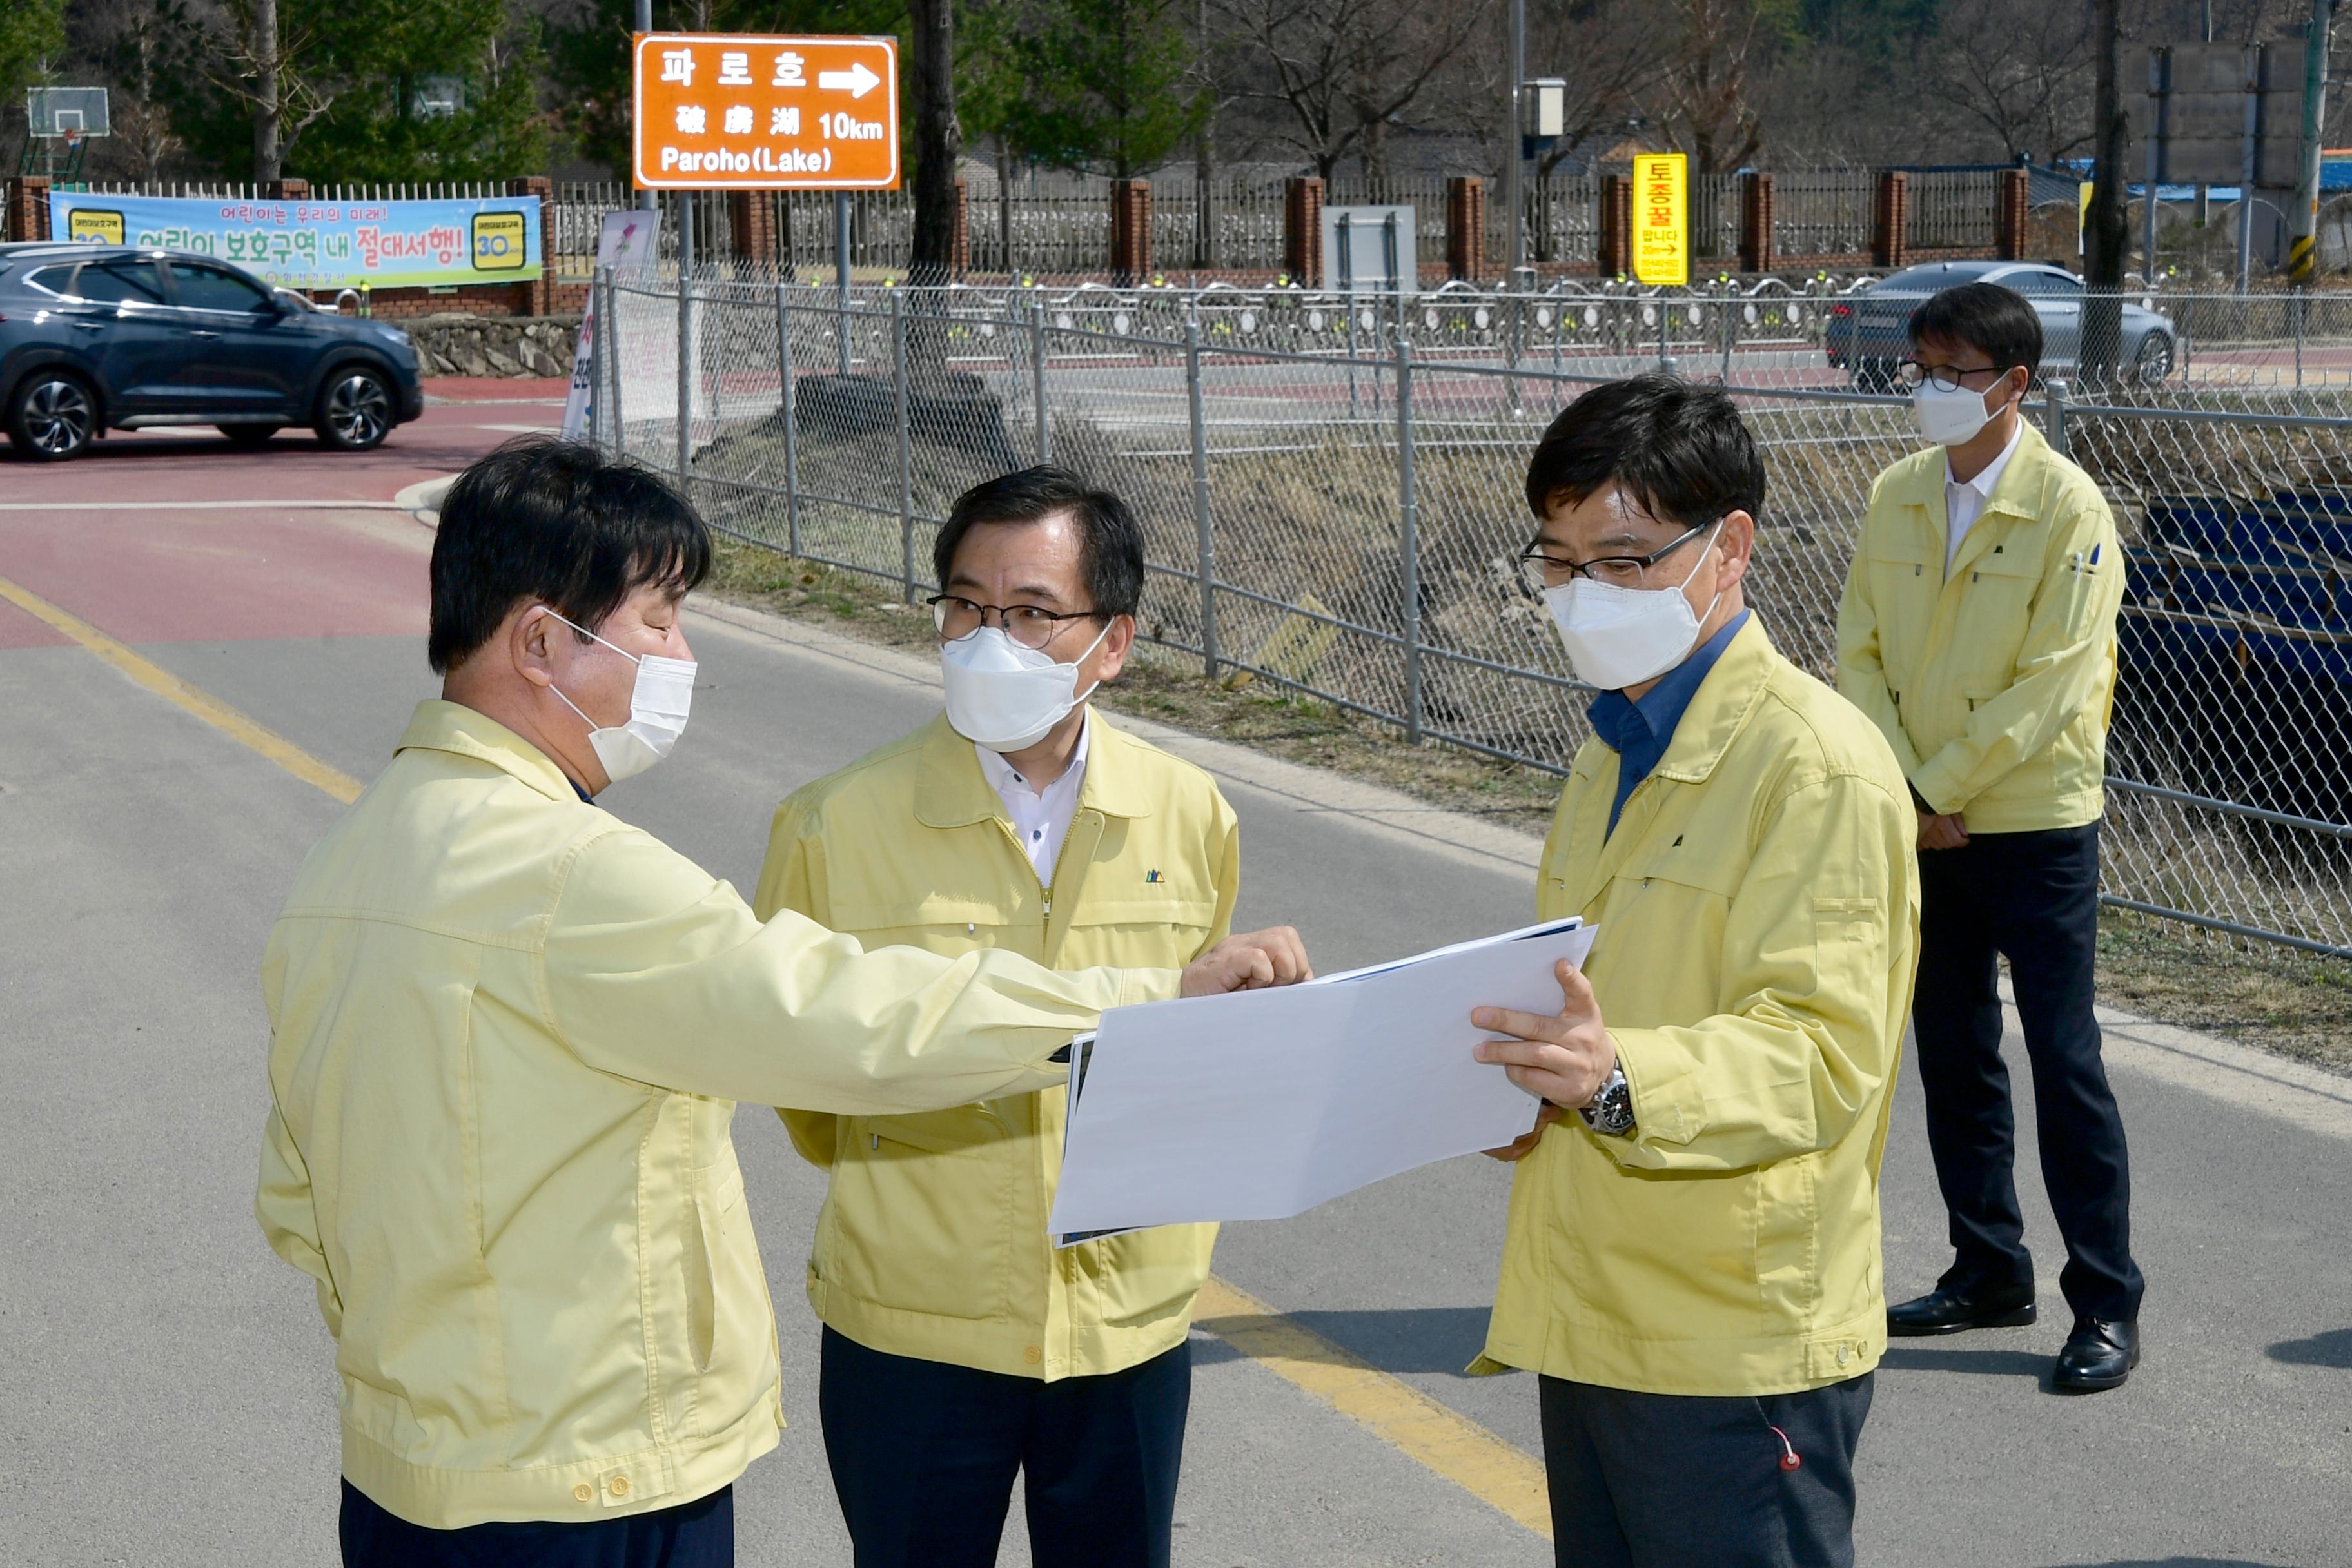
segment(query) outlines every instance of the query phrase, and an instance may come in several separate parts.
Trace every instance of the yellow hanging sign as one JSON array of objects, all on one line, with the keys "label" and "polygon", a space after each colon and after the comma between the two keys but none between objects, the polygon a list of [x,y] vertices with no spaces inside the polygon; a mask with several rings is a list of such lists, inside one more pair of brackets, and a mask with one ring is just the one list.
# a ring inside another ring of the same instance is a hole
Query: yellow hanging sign
[{"label": "yellow hanging sign", "polygon": [[1686,160],[1683,153],[1639,154],[1633,160],[1632,229],[1634,275],[1638,282],[1654,286],[1687,286],[1689,279],[1689,234]]}]

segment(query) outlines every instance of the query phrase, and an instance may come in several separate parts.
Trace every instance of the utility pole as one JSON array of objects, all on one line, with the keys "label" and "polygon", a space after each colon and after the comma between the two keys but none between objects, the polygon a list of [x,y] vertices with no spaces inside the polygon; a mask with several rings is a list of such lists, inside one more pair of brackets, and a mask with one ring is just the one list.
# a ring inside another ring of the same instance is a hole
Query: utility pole
[{"label": "utility pole", "polygon": [[[634,24],[635,32],[642,34],[653,31],[651,0],[635,0]],[[651,189],[639,192],[637,205],[642,210],[656,211],[658,206],[657,194]]]},{"label": "utility pole", "polygon": [[1525,0],[1510,0],[1508,14],[1508,122],[1505,140],[1504,194],[1507,215],[1507,269],[1505,288],[1514,289],[1519,287],[1525,260],[1522,141],[1526,36]]},{"label": "utility pole", "polygon": [[2319,188],[2322,161],[2323,111],[2329,53],[2329,34],[2335,0],[2314,0],[2306,34],[2300,171],[2291,220],[2286,268],[2291,280],[2298,287],[2308,285],[2315,272]]}]

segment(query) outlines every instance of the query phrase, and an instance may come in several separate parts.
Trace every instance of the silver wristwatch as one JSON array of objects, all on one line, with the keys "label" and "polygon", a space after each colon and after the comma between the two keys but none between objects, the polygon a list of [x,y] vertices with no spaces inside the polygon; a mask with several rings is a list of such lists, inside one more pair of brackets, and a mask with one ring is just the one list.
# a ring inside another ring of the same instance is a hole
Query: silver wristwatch
[{"label": "silver wristwatch", "polygon": [[1621,1066],[1613,1070],[1589,1102],[1578,1111],[1587,1126],[1598,1134],[1617,1137],[1629,1136],[1636,1126],[1629,1083]]}]

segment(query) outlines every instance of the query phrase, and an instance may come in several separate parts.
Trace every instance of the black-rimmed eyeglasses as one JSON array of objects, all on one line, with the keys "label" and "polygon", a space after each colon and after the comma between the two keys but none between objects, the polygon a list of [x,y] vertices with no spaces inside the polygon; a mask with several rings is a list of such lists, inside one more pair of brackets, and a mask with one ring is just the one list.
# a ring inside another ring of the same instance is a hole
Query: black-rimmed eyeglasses
[{"label": "black-rimmed eyeglasses", "polygon": [[1647,572],[1696,538],[1713,530],[1722,520],[1694,527],[1656,551],[1643,556],[1611,556],[1579,562],[1548,552],[1541,542],[1529,544],[1517,558],[1523,572],[1538,579],[1541,586],[1559,586],[1580,575],[1600,583],[1621,587],[1648,587]]}]

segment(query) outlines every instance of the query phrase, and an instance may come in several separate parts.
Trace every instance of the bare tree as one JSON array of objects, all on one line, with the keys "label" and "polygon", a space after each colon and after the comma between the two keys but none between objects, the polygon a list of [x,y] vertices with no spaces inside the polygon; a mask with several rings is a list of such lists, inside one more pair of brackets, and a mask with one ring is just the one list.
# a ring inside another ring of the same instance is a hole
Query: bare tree
[{"label": "bare tree", "polygon": [[2085,383],[2099,384],[2111,377],[2120,354],[2120,290],[2130,238],[2126,209],[2126,170],[2124,166],[2129,130],[2120,80],[2122,44],[2120,0],[2094,0],[2092,31],[2095,79],[2093,125],[2095,166],[2094,189],[2085,227],[2085,297],[2080,331],[2079,372]]},{"label": "bare tree", "polygon": [[1648,96],[1675,144],[1689,155],[1694,175],[1715,174],[1733,171],[1752,160],[1763,143],[1764,123],[1751,98],[1752,79],[1772,39],[1758,0],[1675,0],[1655,23],[1666,36],[1667,58],[1658,84]]},{"label": "bare tree", "polygon": [[312,39],[311,29],[300,26],[289,37],[281,27],[278,0],[226,0],[225,23],[217,40],[217,62],[208,73],[214,84],[248,110],[252,127],[253,180],[267,184],[281,177],[286,152],[303,130],[328,112],[333,99],[303,69]]},{"label": "bare tree", "polygon": [[1917,73],[1916,90],[1984,128],[2011,161],[2037,156],[2051,161],[2077,154],[2091,141],[2091,126],[2083,110],[2093,87],[2094,69],[2088,7],[2049,0],[1953,0],[1938,28],[1932,54],[1935,68]]},{"label": "bare tree", "polygon": [[953,265],[955,218],[954,178],[964,141],[956,110],[952,0],[910,0],[912,36],[910,53],[915,100],[915,205],[909,280],[918,284],[944,284],[950,279]]},{"label": "bare tree", "polygon": [[1254,70],[1235,96],[1272,105],[1282,117],[1276,138],[1303,155],[1328,183],[1341,162],[1352,155],[1377,168],[1382,159],[1384,130],[1415,108],[1454,65],[1467,43],[1482,35],[1491,0],[1456,0],[1444,5],[1391,0],[1209,0]]}]

